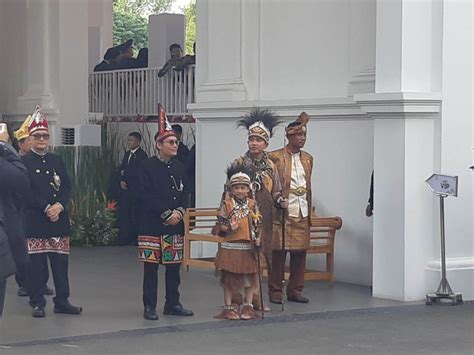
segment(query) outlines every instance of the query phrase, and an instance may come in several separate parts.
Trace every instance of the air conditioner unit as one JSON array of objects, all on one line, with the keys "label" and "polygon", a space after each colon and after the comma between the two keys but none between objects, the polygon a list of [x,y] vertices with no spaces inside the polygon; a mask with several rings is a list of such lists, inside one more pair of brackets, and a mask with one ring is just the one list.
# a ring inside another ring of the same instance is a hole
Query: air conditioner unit
[{"label": "air conditioner unit", "polygon": [[101,146],[101,125],[84,124],[86,125],[66,126],[61,126],[61,145],[66,146]]}]

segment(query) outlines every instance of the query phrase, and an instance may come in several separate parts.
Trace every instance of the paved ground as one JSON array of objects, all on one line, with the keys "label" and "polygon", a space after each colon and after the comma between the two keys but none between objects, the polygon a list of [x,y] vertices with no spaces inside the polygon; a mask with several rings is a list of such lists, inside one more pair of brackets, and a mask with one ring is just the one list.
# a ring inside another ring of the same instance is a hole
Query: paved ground
[{"label": "paved ground", "polygon": [[375,308],[370,309],[327,312],[266,318],[262,321],[244,322],[224,321],[122,332],[105,335],[88,336],[0,348],[0,352],[5,355],[24,354],[118,354],[312,354],[382,355],[386,354],[433,355],[464,354],[469,355],[474,353],[474,305],[470,304],[453,307],[447,306],[431,307],[422,305]]},{"label": "paved ground", "polygon": [[[35,319],[31,317],[31,310],[27,304],[27,299],[16,297],[16,284],[10,278],[4,317],[0,330],[0,345],[27,341],[128,330],[214,321],[213,316],[219,313],[222,302],[222,292],[217,279],[211,270],[193,269],[189,272],[182,271],[182,303],[194,311],[196,316],[182,318],[163,315],[158,322],[145,321],[142,317],[143,308],[141,299],[142,265],[136,261],[136,249],[131,247],[83,248],[73,250],[71,257],[71,302],[83,306],[85,310],[81,316],[56,315],[52,311],[52,303],[50,299],[46,309],[47,314],[45,319]],[[325,282],[308,282],[305,294],[312,299],[308,305],[288,304],[285,314],[310,313],[327,311],[398,305],[403,304],[399,302],[373,298],[369,287],[337,283],[330,289]],[[160,281],[160,299],[162,304],[164,298],[163,277]],[[275,306],[271,316],[278,316],[282,312]]]},{"label": "paved ground", "polygon": [[[189,272],[182,272],[182,303],[196,313],[194,317],[161,316],[158,322],[145,321],[142,317],[141,290],[142,271],[132,247],[86,248],[73,250],[71,261],[72,302],[84,306],[85,310],[82,316],[55,315],[49,299],[46,319],[33,319],[26,299],[16,297],[16,285],[10,280],[4,317],[0,329],[0,354],[240,354],[245,353],[270,354],[473,354],[473,305],[429,307],[373,298],[369,287],[337,283],[330,289],[325,282],[308,282],[304,293],[312,300],[308,305],[289,303],[283,314],[277,306],[263,321],[247,322],[218,321],[212,317],[220,311],[222,292],[212,271],[193,269]],[[161,288],[160,299],[164,296]]]}]

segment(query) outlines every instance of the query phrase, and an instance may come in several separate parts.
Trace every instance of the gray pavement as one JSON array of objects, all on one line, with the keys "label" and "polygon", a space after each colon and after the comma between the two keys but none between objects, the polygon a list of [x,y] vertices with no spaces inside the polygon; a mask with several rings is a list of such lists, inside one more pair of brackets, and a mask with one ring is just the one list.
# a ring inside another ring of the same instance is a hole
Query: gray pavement
[{"label": "gray pavement", "polygon": [[[472,306],[444,307],[409,306],[405,303],[373,298],[369,287],[339,283],[330,288],[323,282],[307,282],[305,293],[312,301],[307,305],[288,303],[284,313],[275,305],[263,321],[251,322],[227,322],[214,319],[222,304],[222,292],[212,270],[193,269],[189,272],[182,271],[182,303],[196,313],[194,317],[161,316],[157,322],[145,321],[142,317],[141,290],[142,273],[141,266],[136,260],[136,250],[132,247],[110,247],[106,248],[85,248],[73,249],[71,257],[71,301],[86,308],[80,317],[53,314],[50,298],[45,319],[33,319],[26,298],[18,298],[13,280],[9,281],[6,309],[0,329],[0,354],[124,354],[225,353],[322,354],[330,353],[353,354],[405,353],[410,354],[447,354],[451,352],[431,352],[431,341],[439,345],[446,339],[446,344],[457,345],[455,354],[465,354],[467,349],[472,350]],[[409,348],[419,340],[427,346],[412,349],[420,352],[404,352],[403,343]],[[163,280],[160,280],[160,305],[164,299]],[[390,344],[387,351],[381,352],[383,344]],[[449,325],[445,332],[442,326],[445,319]]]},{"label": "gray pavement", "polygon": [[162,354],[328,354],[369,355],[398,354],[421,355],[474,354],[474,304],[453,307],[447,306],[431,307],[422,305],[387,307],[358,310],[336,311],[275,317],[257,321],[224,321],[140,330],[105,335],[87,336],[0,348],[1,355],[30,354]]}]

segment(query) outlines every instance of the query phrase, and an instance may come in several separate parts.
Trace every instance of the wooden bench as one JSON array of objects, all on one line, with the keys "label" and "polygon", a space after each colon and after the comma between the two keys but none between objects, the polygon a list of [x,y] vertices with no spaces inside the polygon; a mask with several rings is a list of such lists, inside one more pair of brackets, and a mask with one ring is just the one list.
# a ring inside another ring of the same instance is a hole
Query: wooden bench
[{"label": "wooden bench", "polygon": [[324,280],[328,281],[331,287],[334,279],[334,248],[336,231],[340,229],[342,225],[342,219],[339,217],[323,217],[311,216],[310,239],[310,247],[306,254],[326,254],[326,270],[318,270],[306,269],[305,274],[305,280]]},{"label": "wooden bench", "polygon": [[220,243],[224,241],[224,238],[212,234],[211,232],[217,221],[217,217],[220,213],[219,208],[187,208],[184,218],[185,231],[184,246],[184,258],[183,265],[188,272],[190,266],[202,268],[214,269],[214,257],[204,258],[191,258],[192,243],[198,241]]},{"label": "wooden bench", "polygon": [[[185,231],[184,259],[183,264],[188,272],[190,266],[202,268],[214,269],[214,257],[191,258],[192,247],[192,243],[197,241],[219,243],[223,242],[224,238],[218,236],[212,235],[211,230],[215,225],[219,212],[219,208],[188,208],[184,217]],[[307,269],[305,273],[305,280],[326,280],[332,286],[334,267],[334,246],[336,231],[342,227],[342,219],[339,217],[322,217],[312,216],[311,221],[310,234],[311,240],[308,254],[326,254],[326,270],[315,270]],[[285,272],[285,277],[289,278],[289,273]],[[263,276],[267,276],[266,269]]]}]

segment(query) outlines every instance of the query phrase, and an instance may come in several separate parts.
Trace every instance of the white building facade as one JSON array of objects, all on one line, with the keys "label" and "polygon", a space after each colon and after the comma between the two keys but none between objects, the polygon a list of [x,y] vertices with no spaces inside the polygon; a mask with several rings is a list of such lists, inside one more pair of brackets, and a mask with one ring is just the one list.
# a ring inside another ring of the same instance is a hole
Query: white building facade
[{"label": "white building facade", "polygon": [[0,54],[0,75],[2,79],[0,85],[0,112],[5,118],[16,121],[21,121],[34,111],[35,104],[41,105],[53,126],[53,142],[57,142],[59,133],[58,126],[84,124],[88,118],[88,79],[89,67],[98,63],[106,49],[112,45],[112,0],[0,0],[0,42],[2,50]]},{"label": "white building facade", "polygon": [[[459,197],[446,200],[447,269],[451,285],[467,299],[474,299],[474,270],[473,225],[474,179],[468,167],[472,165],[474,140],[473,115],[473,2],[465,0],[359,0],[355,1],[269,0],[197,0],[197,19],[196,103],[188,106],[197,120],[197,206],[216,206],[224,179],[223,169],[233,158],[247,150],[244,131],[235,131],[235,120],[255,106],[272,109],[289,122],[304,110],[312,117],[306,148],[315,158],[313,202],[319,215],[343,217],[344,224],[336,239],[336,280],[373,286],[373,296],[407,301],[423,299],[427,292],[435,289],[440,278],[439,203],[423,182],[433,171],[460,176]],[[372,168],[375,172],[375,208],[373,220],[364,216]],[[281,127],[269,146],[275,150],[284,144]],[[203,252],[212,254],[212,248],[204,246]],[[318,260],[309,258],[308,265],[317,264]]]},{"label": "white building facade", "polygon": [[[446,200],[446,225],[448,278],[454,290],[462,292],[465,299],[474,299],[474,174],[467,168],[474,163],[473,85],[474,35],[474,3],[468,0],[224,0],[197,0],[197,56],[195,86],[195,103],[187,106],[197,121],[197,206],[209,207],[218,204],[224,180],[224,169],[232,159],[246,150],[246,133],[235,129],[236,120],[255,106],[274,110],[288,122],[305,110],[311,117],[306,150],[315,157],[313,202],[319,215],[343,217],[344,223],[336,238],[336,280],[373,286],[373,296],[407,301],[423,299],[426,293],[435,289],[440,278],[438,201],[423,182],[433,171],[459,176],[459,197]],[[0,44],[4,50],[0,51],[0,115],[15,122],[25,118],[40,103],[55,127],[85,123],[89,113],[88,73],[112,42],[112,0],[0,0]],[[372,169],[375,173],[375,209],[373,218],[364,217]],[[281,127],[271,142],[270,150],[279,148],[285,143]],[[201,254],[208,255],[215,251],[212,246],[202,245]],[[309,266],[323,264],[318,258],[308,258]]]}]

